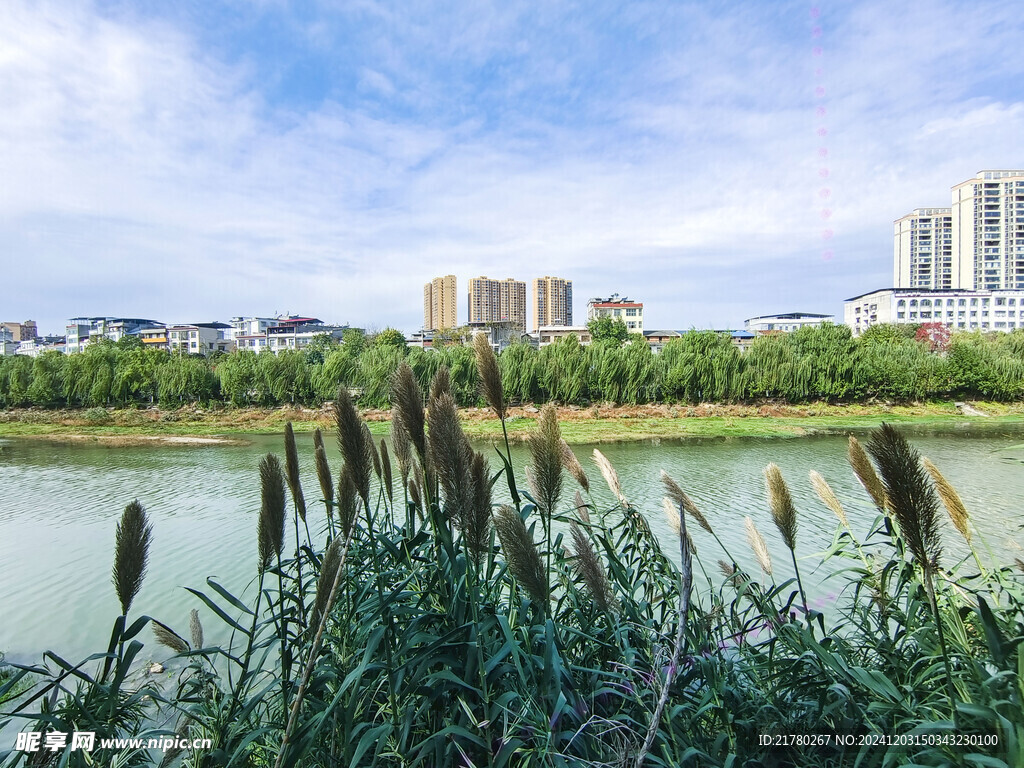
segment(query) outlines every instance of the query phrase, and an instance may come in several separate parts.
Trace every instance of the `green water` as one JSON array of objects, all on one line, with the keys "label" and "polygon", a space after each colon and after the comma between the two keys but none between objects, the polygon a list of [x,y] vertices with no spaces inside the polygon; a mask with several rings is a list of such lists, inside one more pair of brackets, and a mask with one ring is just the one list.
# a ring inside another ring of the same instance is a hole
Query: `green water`
[{"label": "green water", "polygon": [[[49,648],[72,660],[103,649],[119,609],[110,579],[116,521],[126,504],[136,498],[148,509],[154,528],[148,575],[132,610],[133,616],[147,614],[184,630],[190,608],[199,607],[210,636],[217,639],[217,621],[183,587],[202,587],[209,576],[235,591],[252,593],[256,566],[256,520],[259,508],[258,459],[269,450],[284,455],[281,436],[257,436],[247,445],[188,446],[182,445],[109,448],[86,445],[57,446],[36,440],[0,440],[0,648],[10,660],[31,661]],[[599,446],[618,470],[626,497],[646,514],[655,532],[674,550],[673,538],[662,512],[659,471],[666,469],[696,501],[729,549],[754,572],[758,572],[745,540],[743,517],[751,514],[767,538],[779,578],[789,577],[788,558],[768,513],[762,470],[769,461],[780,465],[799,509],[798,555],[803,559],[812,601],[825,606],[842,585],[828,580],[816,554],[830,544],[837,521],[812,492],[807,473],[813,469],[823,473],[842,500],[855,530],[865,534],[876,513],[846,463],[846,437],[830,436],[784,440],[740,439],[620,444]],[[1020,501],[1024,491],[1024,433],[1003,427],[968,432],[912,433],[912,441],[957,486],[981,535],[1001,564],[1010,562],[1024,542]],[[324,514],[312,460],[312,437],[299,435],[304,488],[314,532],[323,526]],[[590,477],[596,502],[611,508],[612,497],[590,457],[593,445],[574,448]],[[710,535],[693,527],[698,554],[711,572],[721,554]],[[965,551],[957,534],[946,524],[944,565],[953,565]],[[518,447],[513,459],[522,485],[527,451]],[[146,631],[147,653],[160,657]],[[500,466],[492,449],[486,448],[494,469]],[[566,477],[567,502],[576,486]],[[329,447],[333,467],[339,456]]]}]

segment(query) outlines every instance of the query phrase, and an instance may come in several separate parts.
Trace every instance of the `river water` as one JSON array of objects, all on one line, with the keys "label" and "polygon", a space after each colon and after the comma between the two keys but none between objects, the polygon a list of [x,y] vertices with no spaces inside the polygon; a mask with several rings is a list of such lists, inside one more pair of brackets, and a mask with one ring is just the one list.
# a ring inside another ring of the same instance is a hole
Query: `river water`
[{"label": "river water", "polygon": [[[0,649],[11,661],[35,661],[46,648],[74,661],[104,648],[119,608],[111,581],[115,527],[125,504],[137,498],[148,510],[154,531],[147,577],[131,614],[147,614],[185,630],[190,608],[198,607],[208,627],[217,624],[184,586],[203,588],[210,576],[237,593],[252,594],[257,558],[256,524],[259,508],[258,461],[268,451],[283,455],[283,436],[252,436],[245,445],[162,445],[114,448],[90,444],[56,445],[45,441],[0,439]],[[776,563],[776,578],[789,577],[788,555],[770,519],[762,471],[767,462],[777,462],[789,484],[799,513],[798,553],[813,602],[826,606],[839,588],[834,579],[826,582],[816,554],[829,546],[836,528],[835,516],[816,498],[808,479],[809,470],[821,471],[843,502],[855,531],[865,535],[876,512],[846,462],[846,436],[818,436],[792,439],[720,439],[646,442],[598,446],[618,470],[626,497],[646,514],[655,532],[675,551],[672,535],[662,511],[659,472],[666,469],[694,499],[733,554],[754,574],[758,571],[745,539],[743,517],[752,515],[765,536]],[[959,491],[982,538],[999,564],[1010,563],[1023,543],[1024,433],[1020,426],[993,425],[987,429],[906,432],[920,452],[934,461]],[[304,489],[314,530],[324,518],[312,457],[312,436],[298,435]],[[595,499],[611,508],[613,500],[590,456],[595,445],[573,447],[589,475]],[[711,573],[721,553],[711,536],[692,526],[698,555]],[[944,516],[945,565],[953,565],[967,550]],[[513,457],[521,486],[526,486],[522,468],[529,461],[526,448],[516,447]],[[494,469],[500,465],[490,447],[482,446]],[[332,468],[338,465],[338,455],[328,439]],[[576,485],[566,476],[567,502]],[[142,639],[151,647],[148,630]]]}]

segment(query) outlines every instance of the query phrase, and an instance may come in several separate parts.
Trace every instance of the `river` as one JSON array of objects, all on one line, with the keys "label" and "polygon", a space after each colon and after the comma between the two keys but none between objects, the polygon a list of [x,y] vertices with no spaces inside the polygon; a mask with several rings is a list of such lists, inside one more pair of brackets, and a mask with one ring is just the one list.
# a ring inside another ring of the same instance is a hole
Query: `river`
[{"label": "river", "polygon": [[[183,587],[202,587],[210,576],[237,592],[251,587],[257,560],[256,522],[260,504],[257,465],[261,455],[273,451],[284,457],[282,436],[251,436],[245,445],[158,445],[124,448],[18,439],[0,439],[0,649],[10,661],[36,661],[46,648],[74,660],[104,649],[119,606],[110,579],[116,523],[125,505],[136,498],[148,509],[154,531],[147,578],[131,612],[135,616],[145,613],[185,630],[189,609],[202,606]],[[754,574],[758,572],[746,542],[742,518],[749,513],[757,522],[775,558],[777,578],[787,578],[791,565],[769,515],[762,470],[769,461],[780,465],[799,511],[798,555],[814,602],[826,606],[840,585],[825,581],[818,554],[831,543],[837,519],[814,495],[807,472],[819,470],[836,490],[857,533],[864,535],[876,513],[846,462],[846,436],[818,436],[792,439],[718,439],[611,444],[599,446],[618,471],[626,497],[646,514],[655,532],[676,551],[661,505],[660,469],[669,472],[694,499],[728,547]],[[1018,427],[995,426],[943,432],[908,431],[914,445],[937,464],[961,494],[979,533],[1001,565],[1011,562],[1024,540],[1020,500],[1024,494],[1024,433]],[[304,489],[314,530],[324,514],[312,459],[312,436],[298,435]],[[590,477],[595,499],[611,508],[612,497],[590,457],[594,446],[573,447]],[[711,536],[692,526],[698,555],[711,573],[721,553]],[[953,565],[967,550],[943,515],[944,565]],[[516,446],[513,458],[522,486],[528,451]],[[333,468],[340,462],[332,440],[327,440]],[[160,656],[147,632],[142,637],[154,658]],[[494,468],[500,466],[492,448],[484,446]],[[566,475],[567,502],[576,484]],[[208,626],[216,624],[202,608]]]}]

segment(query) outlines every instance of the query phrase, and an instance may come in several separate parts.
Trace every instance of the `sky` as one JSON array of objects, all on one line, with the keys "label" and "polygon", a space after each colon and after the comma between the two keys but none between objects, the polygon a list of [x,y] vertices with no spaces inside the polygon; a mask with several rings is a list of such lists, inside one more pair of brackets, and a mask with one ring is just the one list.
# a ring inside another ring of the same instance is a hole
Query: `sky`
[{"label": "sky", "polygon": [[469,277],[530,280],[547,274],[573,280],[575,321],[585,322],[587,298],[617,293],[644,302],[646,328],[737,328],[750,316],[795,311],[841,314],[843,299],[892,284],[892,221],[919,207],[949,206],[951,187],[985,169],[1024,169],[1024,21],[1017,2],[663,2],[502,2],[211,0],[162,2],[4,0],[0,13],[0,320],[36,320],[41,333],[61,333],[68,317],[110,315],[180,323],[293,313],[376,330],[390,325],[411,333],[422,325],[422,284],[439,275],[456,274],[463,323]]}]

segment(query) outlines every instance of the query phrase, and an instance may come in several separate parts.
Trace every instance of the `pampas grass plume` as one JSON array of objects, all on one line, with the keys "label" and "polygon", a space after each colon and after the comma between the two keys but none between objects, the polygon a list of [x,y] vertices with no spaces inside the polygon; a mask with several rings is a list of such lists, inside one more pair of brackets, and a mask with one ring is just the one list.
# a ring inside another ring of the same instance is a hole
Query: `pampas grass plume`
[{"label": "pampas grass plume", "polygon": [[299,464],[295,437],[292,424],[289,420],[285,426],[285,463],[286,477],[296,510],[301,520],[306,521],[306,507],[300,481]]},{"label": "pampas grass plume", "polygon": [[956,490],[929,459],[925,457],[922,462],[932,479],[939,496],[945,507],[954,526],[969,545],[971,544],[972,536],[969,524],[969,516],[961,498]]},{"label": "pampas grass plume", "polygon": [[500,372],[496,355],[485,335],[481,333],[474,338],[474,348],[481,391],[488,404],[499,418],[504,418],[507,412]]},{"label": "pampas grass plume", "polygon": [[816,471],[812,470],[809,474],[812,486],[819,497],[822,501],[836,516],[842,525],[849,530],[850,526],[845,511],[833,490],[821,474]]},{"label": "pampas grass plume", "polygon": [[136,500],[127,505],[116,528],[115,541],[115,560],[112,572],[113,583],[122,609],[122,614],[127,615],[133,601],[141,587],[147,568],[149,548],[152,536],[152,527],[143,506]]},{"label": "pampas grass plume", "polygon": [[623,494],[617,473],[614,468],[608,460],[596,447],[593,452],[593,461],[597,464],[606,483],[613,494],[619,501],[623,507],[628,507],[629,503]]},{"label": "pampas grass plume", "polygon": [[660,477],[669,498],[677,505],[681,505],[688,514],[705,530],[709,533],[713,534],[713,530],[706,518],[673,478],[662,469]]},{"label": "pampas grass plume", "polygon": [[772,576],[772,564],[770,555],[765,540],[750,516],[746,516],[744,522],[748,541],[761,568],[768,576]]},{"label": "pampas grass plume", "polygon": [[769,463],[764,470],[766,485],[772,517],[787,547],[794,551],[796,546],[797,526],[797,515],[793,501],[779,467],[773,463]]}]

